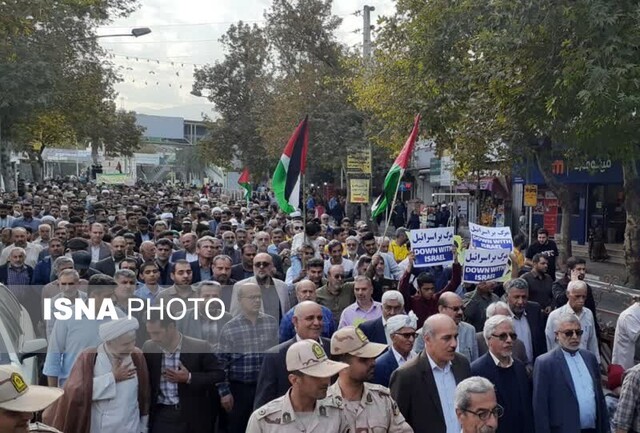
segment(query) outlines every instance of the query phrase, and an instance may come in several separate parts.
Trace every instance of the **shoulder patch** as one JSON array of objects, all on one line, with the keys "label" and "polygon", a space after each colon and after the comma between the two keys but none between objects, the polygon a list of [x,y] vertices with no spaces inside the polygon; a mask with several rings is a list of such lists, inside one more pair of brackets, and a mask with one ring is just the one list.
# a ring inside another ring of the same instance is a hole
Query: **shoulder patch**
[{"label": "shoulder patch", "polygon": [[367,384],[368,388],[373,392],[375,392],[384,395],[390,395],[390,391],[388,388],[378,384],[368,383]]},{"label": "shoulder patch", "polygon": [[[264,405],[256,410],[257,419],[261,419],[273,414],[280,412],[282,407],[282,396]],[[281,423],[280,422],[279,418],[277,423]],[[272,423],[272,422],[266,421]],[[274,417],[269,417],[272,418]]]},{"label": "shoulder patch", "polygon": [[337,395],[331,395],[320,401],[320,405],[327,407],[334,407],[340,409],[344,408],[343,407],[343,402],[342,397],[341,397]]}]

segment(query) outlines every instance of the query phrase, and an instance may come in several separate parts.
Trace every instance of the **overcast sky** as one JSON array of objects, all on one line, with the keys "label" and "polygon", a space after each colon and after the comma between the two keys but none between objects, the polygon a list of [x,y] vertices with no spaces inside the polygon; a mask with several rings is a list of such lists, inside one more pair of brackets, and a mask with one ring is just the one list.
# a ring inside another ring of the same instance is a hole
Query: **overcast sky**
[{"label": "overcast sky", "polygon": [[[131,16],[99,29],[99,34],[128,33],[133,27],[149,27],[153,32],[138,39],[128,38],[101,38],[102,45],[114,56],[112,60],[119,68],[124,81],[116,86],[119,93],[118,106],[146,114],[157,114],[182,117],[199,121],[202,113],[211,114],[213,106],[204,99],[190,95],[194,68],[224,58],[218,40],[231,24],[241,20],[251,23],[264,24],[263,14],[270,4],[270,0],[152,0],[140,0],[141,8]],[[333,13],[344,19],[337,35],[340,41],[348,45],[361,47],[362,33],[353,31],[362,29],[362,16],[355,16],[354,12],[362,9],[365,4],[376,7],[371,20],[375,24],[378,14],[389,15],[394,11],[393,0],[334,0]]]}]

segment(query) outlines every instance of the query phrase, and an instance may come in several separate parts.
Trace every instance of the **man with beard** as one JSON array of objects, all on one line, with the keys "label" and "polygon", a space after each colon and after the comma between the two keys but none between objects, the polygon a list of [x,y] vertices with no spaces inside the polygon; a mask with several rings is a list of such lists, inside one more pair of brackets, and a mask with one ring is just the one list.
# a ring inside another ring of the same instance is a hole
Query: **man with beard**
[{"label": "man with beard", "polygon": [[14,219],[11,225],[12,228],[25,227],[31,227],[32,233],[36,233],[40,224],[41,224],[41,220],[33,217],[33,208],[31,202],[22,202],[22,216]]},{"label": "man with beard", "polygon": [[232,266],[230,257],[223,255],[217,255],[212,262],[212,271],[213,275],[212,279],[217,282],[222,286],[221,297],[227,311],[229,311],[231,306],[233,285],[238,281],[231,278],[231,272]]},{"label": "man with beard", "polygon": [[236,244],[239,249],[241,249],[246,243],[247,235],[247,231],[243,228],[239,228],[235,230],[236,240]]},{"label": "man with beard", "polygon": [[212,233],[216,233],[218,224],[221,222],[222,218],[222,209],[219,207],[214,207],[211,212],[212,218],[208,223],[209,227],[209,231]]},{"label": "man with beard", "polygon": [[[180,299],[185,302],[190,298],[195,298],[196,292],[191,285],[193,274],[191,264],[185,260],[179,260],[173,264],[173,270],[171,274],[171,278],[175,285],[161,291],[157,297],[155,303],[162,305],[166,310],[168,302],[172,299]],[[173,315],[177,315],[182,313],[182,307],[180,303],[174,301],[169,308]]]},{"label": "man with beard", "polygon": [[524,364],[512,357],[514,343],[517,339],[517,335],[514,331],[513,321],[509,316],[495,315],[486,320],[483,334],[489,351],[471,365],[471,371],[474,376],[484,377],[495,384],[499,404],[505,409],[505,415],[497,431],[504,433],[534,433],[533,425],[530,381]]},{"label": "man with beard", "polygon": [[[288,373],[286,369],[286,353],[289,347],[298,341],[307,339],[316,341],[321,344],[327,352],[330,348],[330,340],[321,336],[324,325],[324,314],[321,306],[311,300],[302,301],[293,308],[292,324],[294,328],[293,335],[285,341],[267,351],[263,361],[258,379],[254,404],[255,409],[286,393],[289,388]],[[300,284],[309,286],[310,282],[301,282]]]},{"label": "man with beard", "polygon": [[236,236],[233,231],[225,231],[222,236],[223,244],[222,254],[226,255],[230,257],[232,261],[232,265],[236,264],[241,263],[242,257],[241,253],[237,247],[236,249]]},{"label": "man with beard", "polygon": [[412,428],[408,425],[390,394],[389,389],[380,385],[369,383],[373,379],[375,370],[375,359],[387,349],[387,345],[370,342],[361,330],[352,326],[347,326],[335,332],[331,340],[331,354],[350,366],[346,369],[341,370],[337,381],[329,387],[328,396],[341,398],[344,403],[344,414],[353,432],[366,431],[408,433],[413,432]]},{"label": "man with beard", "polygon": [[149,231],[149,221],[146,217],[136,218],[136,226],[132,231],[135,235],[136,246],[140,249],[141,245],[145,242],[150,241],[154,238]]},{"label": "man with beard", "polygon": [[[534,257],[539,254],[547,260],[548,266],[545,272],[554,282],[556,278],[556,259],[558,256],[558,249],[556,243],[549,239],[548,231],[542,227],[537,233],[537,241],[532,244],[527,248],[525,266],[529,266],[533,267],[535,262]],[[546,305],[541,304],[544,309]]]},{"label": "man with beard", "polygon": [[111,247],[112,255],[96,263],[94,267],[97,270],[109,276],[113,276],[116,270],[116,265],[118,265],[122,260],[126,258],[126,241],[123,236],[119,236],[114,238],[111,242]]},{"label": "man with beard", "polygon": [[0,204],[0,229],[7,228],[11,228],[12,224],[14,220],[14,217],[10,215],[11,210],[11,206],[7,204],[1,203]]},{"label": "man with beard", "polygon": [[456,388],[455,395],[455,409],[459,424],[462,428],[461,433],[493,433],[497,431],[498,425],[498,420],[504,412],[503,408],[497,404],[496,393],[493,384],[488,380],[484,378],[475,376],[460,382]]},{"label": "man with beard", "polygon": [[241,246],[242,259],[241,263],[232,266],[231,274],[231,278],[237,281],[240,281],[254,276],[253,265],[253,260],[257,253],[257,247],[250,243]]},{"label": "man with beard", "polygon": [[139,250],[140,258],[142,262],[153,261],[156,257],[156,246],[153,241],[145,241],[140,245]]},{"label": "man with beard", "polygon": [[[279,321],[287,312],[291,308],[288,288],[286,284],[282,281],[272,277],[273,273],[273,264],[271,256],[267,253],[258,253],[253,260],[254,272],[254,276],[245,280],[239,281],[234,287],[233,292],[236,293],[237,287],[249,283],[256,284],[262,289],[261,309],[264,313],[276,318]],[[232,315],[236,316],[240,311],[240,305],[237,298],[233,296],[230,311]]]},{"label": "man with beard", "polygon": [[62,256],[64,252],[62,241],[58,239],[54,238],[49,241],[48,250],[49,255],[38,263],[35,268],[32,283],[36,285],[45,285],[49,283],[53,275],[52,270],[52,264],[57,258]]},{"label": "man with beard", "polygon": [[326,398],[331,378],[348,365],[329,360],[321,345],[317,342],[312,340],[303,340],[295,343],[287,350],[286,359],[286,368],[289,374],[288,379],[291,386],[287,393],[256,410],[250,417],[246,433],[291,433],[303,431],[307,433],[322,433],[326,432],[345,433],[352,431],[343,415],[343,403],[341,399],[333,398]]},{"label": "man with beard", "polygon": [[3,249],[0,255],[0,265],[6,264],[12,247],[19,247],[24,249],[26,255],[25,264],[33,268],[37,263],[39,254],[43,249],[39,246],[27,241],[28,237],[28,234],[26,229],[22,227],[12,229],[11,233],[12,237],[11,238],[12,243]]}]

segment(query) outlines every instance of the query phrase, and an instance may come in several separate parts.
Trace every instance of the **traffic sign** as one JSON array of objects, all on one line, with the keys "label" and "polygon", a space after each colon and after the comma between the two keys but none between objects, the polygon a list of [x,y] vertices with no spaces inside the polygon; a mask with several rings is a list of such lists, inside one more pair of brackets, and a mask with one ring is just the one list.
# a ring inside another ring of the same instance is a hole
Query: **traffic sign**
[{"label": "traffic sign", "polygon": [[533,207],[537,206],[537,199],[538,189],[537,185],[528,184],[524,186],[524,205],[527,207]]}]

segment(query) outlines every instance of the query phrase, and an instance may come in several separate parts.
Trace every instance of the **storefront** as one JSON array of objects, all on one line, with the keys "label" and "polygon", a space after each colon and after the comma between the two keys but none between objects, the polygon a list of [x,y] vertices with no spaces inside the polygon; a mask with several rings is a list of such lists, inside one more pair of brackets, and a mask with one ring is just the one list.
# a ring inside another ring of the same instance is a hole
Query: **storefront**
[{"label": "storefront", "polygon": [[[504,177],[497,177],[492,176],[480,178],[477,182],[461,182],[456,187],[457,193],[466,192],[474,196],[473,204],[478,204],[474,212],[470,212],[470,221],[474,222],[478,220],[481,225],[488,226],[501,227],[510,225],[511,205],[511,197],[504,181]],[[479,213],[479,218],[477,218],[475,212]]]},{"label": "storefront", "polygon": [[[606,160],[592,160],[580,166],[574,166],[564,160],[554,160],[551,168],[557,181],[568,186],[571,194],[571,240],[583,245],[587,242],[590,229],[602,228],[607,243],[622,243],[625,229],[626,215],[624,207],[623,180],[621,164]],[[538,185],[538,205],[533,212],[533,225],[546,228],[552,237],[559,231],[562,220],[562,210],[554,194],[546,187],[546,183],[537,167],[531,166],[529,172],[529,182],[522,175],[514,177],[514,184],[528,183]],[[514,188],[514,194],[522,194],[522,188]],[[514,202],[522,202],[522,197],[514,198]]]}]

